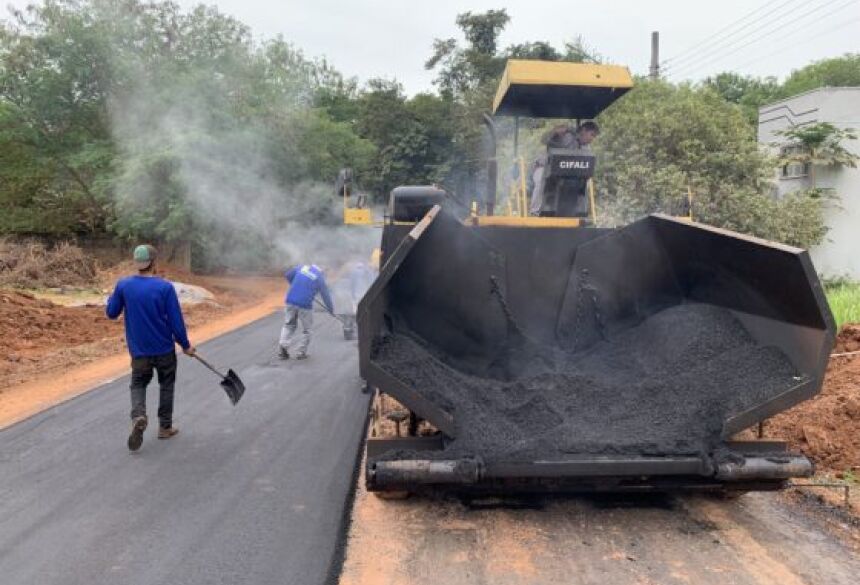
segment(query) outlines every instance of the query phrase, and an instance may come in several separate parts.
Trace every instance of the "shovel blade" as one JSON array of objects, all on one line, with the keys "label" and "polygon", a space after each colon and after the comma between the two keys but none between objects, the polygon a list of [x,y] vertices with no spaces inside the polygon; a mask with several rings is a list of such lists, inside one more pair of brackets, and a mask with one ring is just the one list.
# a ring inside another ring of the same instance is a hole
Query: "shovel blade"
[{"label": "shovel blade", "polygon": [[230,369],[227,374],[227,376],[222,379],[221,384],[227,394],[233,405],[236,405],[243,395],[245,391],[245,385],[234,371]]}]

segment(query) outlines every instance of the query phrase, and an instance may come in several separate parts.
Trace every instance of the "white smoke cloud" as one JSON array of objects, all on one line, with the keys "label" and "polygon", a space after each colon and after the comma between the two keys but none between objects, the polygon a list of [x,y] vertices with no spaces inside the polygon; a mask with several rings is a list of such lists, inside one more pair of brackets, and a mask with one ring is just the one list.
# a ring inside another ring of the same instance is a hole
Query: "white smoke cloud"
[{"label": "white smoke cloud", "polygon": [[[296,263],[317,263],[334,271],[350,260],[367,260],[380,238],[380,229],[339,225],[342,202],[335,194],[333,184],[296,181],[290,178],[306,174],[297,132],[291,123],[307,112],[294,104],[284,107],[277,129],[261,127],[252,121],[245,122],[224,114],[223,97],[206,95],[210,84],[180,83],[160,87],[141,76],[141,83],[111,101],[112,132],[126,160],[119,186],[119,197],[137,206],[154,205],[166,196],[185,199],[195,218],[194,223],[214,226],[217,234],[224,234],[211,244],[219,250],[218,262],[229,267],[242,268],[249,265],[249,254],[265,255],[265,266],[277,270]],[[160,173],[142,172],[138,165],[150,164],[162,160],[165,172],[180,178],[181,192],[167,194],[163,190],[173,183]]]}]

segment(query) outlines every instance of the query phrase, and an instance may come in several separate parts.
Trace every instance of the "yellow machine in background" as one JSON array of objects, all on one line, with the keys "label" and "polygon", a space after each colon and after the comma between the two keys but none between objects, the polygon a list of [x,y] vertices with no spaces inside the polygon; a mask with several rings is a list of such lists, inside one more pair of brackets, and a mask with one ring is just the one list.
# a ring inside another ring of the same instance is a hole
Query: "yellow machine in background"
[{"label": "yellow machine in background", "polygon": [[347,225],[374,225],[372,210],[368,207],[360,206],[350,207],[350,203],[351,195],[348,188],[346,186],[342,187],[343,213],[343,222]]},{"label": "yellow machine in background", "polygon": [[374,225],[371,208],[348,208],[345,200],[344,204],[343,215],[344,224],[349,225]]},{"label": "yellow machine in background", "polygon": [[364,193],[353,194],[353,186],[354,174],[352,168],[346,167],[340,170],[337,177],[335,190],[342,199],[343,205],[343,220],[345,225],[373,225],[374,222],[371,209],[367,205],[367,197]]}]

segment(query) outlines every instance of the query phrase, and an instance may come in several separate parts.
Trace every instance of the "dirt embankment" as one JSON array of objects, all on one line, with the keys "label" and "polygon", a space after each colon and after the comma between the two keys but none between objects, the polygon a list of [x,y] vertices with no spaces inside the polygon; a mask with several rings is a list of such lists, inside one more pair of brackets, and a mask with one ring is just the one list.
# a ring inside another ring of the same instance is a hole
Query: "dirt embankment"
[{"label": "dirt embankment", "polygon": [[[39,298],[30,292],[15,290],[0,290],[0,395],[10,388],[52,372],[56,374],[106,356],[124,353],[126,347],[122,320],[112,321],[105,317],[103,305],[91,305],[67,307]],[[214,294],[214,301],[187,306],[183,310],[188,328],[193,329],[259,303],[263,299],[278,294],[282,289],[281,280],[272,278],[198,276],[168,267],[163,276],[171,280],[202,286]],[[117,277],[130,273],[129,266],[119,266],[100,274],[101,289],[107,294]]]},{"label": "dirt embankment", "polygon": [[814,461],[819,472],[830,473],[840,478],[849,473],[855,477],[860,473],[860,353],[841,356],[837,355],[860,351],[860,324],[845,325],[840,332],[835,349],[827,370],[822,392],[817,396],[767,421],[765,427],[767,436],[788,439],[793,447],[800,450]]}]

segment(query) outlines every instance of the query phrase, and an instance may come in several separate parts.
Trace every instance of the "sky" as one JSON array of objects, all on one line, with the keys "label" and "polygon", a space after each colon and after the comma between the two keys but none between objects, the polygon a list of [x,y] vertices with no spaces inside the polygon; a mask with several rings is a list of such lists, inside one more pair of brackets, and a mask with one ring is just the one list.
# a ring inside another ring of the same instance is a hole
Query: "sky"
[{"label": "sky", "polygon": [[[211,0],[207,1],[250,26],[256,38],[262,40],[279,34],[310,56],[324,57],[345,75],[365,80],[375,77],[396,78],[410,94],[432,90],[433,75],[422,66],[431,53],[434,38],[460,37],[454,18],[461,12],[505,8],[512,19],[501,39],[501,46],[527,41],[545,40],[559,47],[579,35],[608,62],[627,65],[635,75],[648,72],[651,31],[660,32],[660,57],[670,80],[699,79],[727,69],[753,75],[782,77],[812,61],[860,50],[860,0],[603,0],[508,0],[482,1],[438,0]],[[200,3],[196,0],[177,0],[185,8]],[[12,0],[11,6],[23,7],[29,0]]]}]

